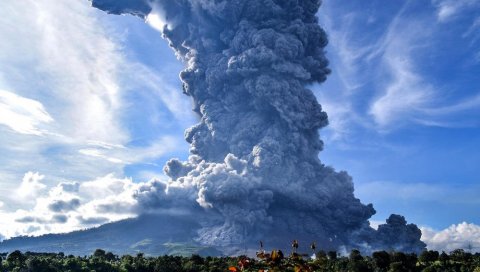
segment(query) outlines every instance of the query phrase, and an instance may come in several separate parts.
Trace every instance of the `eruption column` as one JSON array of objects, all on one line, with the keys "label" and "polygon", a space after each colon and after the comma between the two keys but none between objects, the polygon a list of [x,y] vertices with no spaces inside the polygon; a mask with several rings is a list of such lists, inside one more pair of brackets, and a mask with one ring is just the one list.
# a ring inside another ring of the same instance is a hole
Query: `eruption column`
[{"label": "eruption column", "polygon": [[[308,242],[316,241],[325,248],[336,248],[342,245],[349,247],[390,247],[411,248],[415,251],[425,246],[419,241],[420,233],[416,226],[407,234],[413,237],[409,243],[387,241],[388,245],[376,238],[377,232],[369,226],[368,220],[375,212],[372,204],[364,205],[355,197],[351,177],[345,172],[338,172],[322,164],[318,156],[323,147],[318,131],[328,124],[328,117],[307,85],[324,81],[330,72],[324,50],[328,40],[315,15],[322,1],[312,0],[92,0],[93,6],[114,14],[128,13],[154,21],[177,55],[188,66],[180,74],[184,93],[194,100],[194,110],[201,118],[201,122],[186,130],[185,138],[190,144],[190,157],[186,163],[172,158],[163,169],[171,179],[168,185],[155,184],[140,191],[137,196],[140,203],[164,209],[184,207],[195,212],[202,224],[195,239],[204,244],[226,246],[248,244],[254,246],[259,239],[270,240],[270,244],[280,245],[292,237]],[[405,221],[393,220],[403,230],[407,226]]]}]

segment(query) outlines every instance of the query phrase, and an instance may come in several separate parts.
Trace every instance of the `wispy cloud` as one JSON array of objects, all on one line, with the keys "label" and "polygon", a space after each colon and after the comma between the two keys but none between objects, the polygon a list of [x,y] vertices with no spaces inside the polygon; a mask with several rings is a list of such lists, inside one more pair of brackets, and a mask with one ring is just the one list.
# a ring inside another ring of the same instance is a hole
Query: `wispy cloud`
[{"label": "wispy cloud", "polygon": [[478,28],[480,28],[480,17],[477,17],[472,23],[465,33],[462,34],[462,37],[467,38],[465,37],[474,36],[473,39],[476,40],[479,38],[478,32]]},{"label": "wispy cloud", "polygon": [[423,82],[420,75],[414,71],[411,58],[408,54],[402,55],[401,53],[397,54],[392,52],[386,52],[384,59],[384,64],[393,79],[385,85],[385,91],[381,93],[372,103],[369,112],[381,129],[388,127],[393,124],[401,124],[407,121],[412,121],[412,117],[416,115],[432,101],[433,95],[432,87]]},{"label": "wispy cloud", "polygon": [[80,149],[79,152],[81,154],[88,156],[105,159],[106,160],[110,162],[115,163],[124,164],[125,162],[118,158],[110,157],[104,154],[103,153],[101,150],[97,149]]},{"label": "wispy cloud", "polygon": [[425,113],[432,115],[447,115],[464,111],[472,110],[480,108],[480,94],[478,94],[471,97],[462,100],[456,103],[442,107],[440,107],[433,109],[425,109]]},{"label": "wispy cloud", "polygon": [[41,135],[44,133],[40,127],[41,125],[52,122],[54,120],[45,109],[43,105],[38,101],[20,96],[8,91],[0,90],[0,124],[4,125],[16,132],[24,134]]},{"label": "wispy cloud", "polygon": [[125,165],[137,163],[140,163],[148,159],[155,159],[169,152],[176,151],[179,144],[180,139],[169,136],[164,136],[150,145],[143,147],[120,147],[104,146],[90,147],[84,148],[79,150],[79,153],[84,155],[106,160],[110,162]]},{"label": "wispy cloud", "polygon": [[375,49],[375,43],[368,44],[369,38],[365,37],[359,39],[356,35],[356,29],[358,26],[358,21],[362,19],[359,15],[353,12],[338,16],[334,15],[333,9],[328,5],[322,8],[327,11],[321,13],[322,26],[325,28],[329,36],[330,44],[328,52],[330,58],[332,58],[331,64],[333,67],[333,76],[338,78],[343,88],[342,93],[346,95],[353,95],[353,92],[364,85],[369,80],[362,77],[363,71],[361,70],[365,68],[364,61]]},{"label": "wispy cloud", "polygon": [[[434,94],[433,87],[424,81],[421,72],[417,70],[415,60],[419,50],[425,47],[431,31],[429,27],[420,28],[425,22],[421,20],[413,20],[404,18],[409,3],[403,5],[392,18],[389,22],[382,22],[385,26],[374,25],[375,18],[366,18],[353,10],[344,15],[339,16],[338,7],[326,2],[325,12],[321,14],[322,22],[326,28],[330,38],[329,57],[332,61],[333,73],[319,94],[319,99],[331,117],[329,130],[333,131],[333,140],[345,138],[345,135],[351,135],[351,130],[362,129],[384,131],[399,127],[407,123],[415,121],[421,110],[430,104]],[[369,108],[364,107],[369,102]]]},{"label": "wispy cloud", "polygon": [[322,12],[319,13],[321,24],[325,29],[329,36],[329,44],[327,47],[327,55],[330,61],[332,72],[327,81],[319,86],[314,86],[315,93],[320,103],[329,116],[329,125],[326,129],[323,136],[327,141],[341,141],[349,138],[356,125],[365,126],[370,126],[363,116],[362,111],[357,108],[356,102],[359,96],[364,97],[365,93],[363,87],[368,84],[371,79],[365,76],[370,71],[369,67],[365,64],[365,60],[374,48],[374,43],[369,43],[371,37],[366,35],[359,39],[357,28],[362,18],[356,12],[343,12],[341,13],[337,11],[338,6],[326,1],[322,8]]},{"label": "wispy cloud", "polygon": [[[478,5],[478,1],[463,0],[455,1],[432,1],[432,6],[419,5],[427,9],[420,12],[413,10],[419,7],[412,0],[402,4],[392,4],[397,9],[391,9],[388,17],[380,12],[367,15],[363,12],[348,5],[340,6],[325,0],[323,11],[319,13],[322,24],[329,34],[330,45],[327,49],[333,72],[328,81],[319,88],[321,92],[317,95],[330,117],[330,125],[327,129],[328,140],[338,140],[347,139],[357,131],[390,133],[408,125],[415,125],[449,127],[465,127],[478,126],[478,122],[473,117],[478,107],[477,95],[466,95],[474,90],[466,91],[464,86],[452,96],[457,87],[453,78],[443,79],[451,83],[448,87],[444,85],[437,74],[433,74],[430,66],[433,61],[445,62],[444,50],[459,51],[443,42],[446,35],[454,39],[469,38],[474,44],[478,25],[475,20],[464,33],[448,33],[438,24],[432,24],[432,20],[438,15],[445,19],[460,15],[466,8]],[[476,47],[472,46],[465,54],[469,54]],[[460,120],[459,114],[470,117]],[[476,61],[475,54],[468,61]]]},{"label": "wispy cloud", "polygon": [[180,81],[178,81],[178,86],[175,86],[163,77],[162,74],[144,65],[137,63],[133,63],[130,68],[133,71],[137,71],[132,75],[136,85],[140,88],[145,88],[161,100],[163,104],[176,119],[184,125],[192,123],[194,119],[194,115],[192,113],[192,103],[190,99],[184,95],[181,91]]},{"label": "wispy cloud", "polygon": [[2,69],[3,85],[10,86],[17,95],[41,102],[49,109],[49,113],[56,121],[54,128],[56,132],[75,139],[94,140],[117,143],[124,141],[128,136],[119,123],[117,116],[122,105],[120,83],[121,66],[124,61],[119,45],[108,34],[108,29],[99,24],[98,20],[88,8],[88,3],[44,0],[36,1],[11,1],[4,3],[0,15],[0,35],[5,42],[0,45],[0,64],[7,69]]},{"label": "wispy cloud", "polygon": [[[19,184],[25,172],[40,172],[49,178],[43,181],[47,187],[60,180],[85,180],[111,173],[123,176],[126,164],[150,164],[169,152],[176,152],[181,146],[187,153],[187,148],[180,144],[183,129],[169,123],[178,122],[192,123],[192,116],[188,98],[181,94],[181,87],[176,87],[166,81],[158,70],[139,63],[125,48],[126,30],[114,24],[107,15],[90,7],[88,1],[25,0],[4,2],[0,11],[0,37],[4,42],[0,43],[0,125],[0,154],[0,176],[2,180],[0,196],[6,203],[5,209],[26,208],[24,204],[12,197],[11,193]],[[133,115],[134,108],[142,108],[142,118],[158,118],[153,123]],[[175,128],[165,132],[155,126],[160,122]],[[180,136],[174,139],[170,134],[174,130]],[[139,98],[136,93],[151,93]],[[139,126],[143,130],[139,134],[136,130]],[[151,102],[148,109],[142,107]]]},{"label": "wispy cloud", "polygon": [[[0,10],[0,36],[4,42],[0,43],[0,88],[8,90],[0,92],[0,124],[7,125],[11,130],[3,129],[0,144],[2,154],[0,171],[11,178],[2,181],[4,186],[18,181],[18,177],[31,169],[39,170],[60,180],[65,172],[72,176],[89,174],[93,170],[81,166],[90,163],[71,153],[87,142],[94,141],[118,145],[126,143],[129,139],[128,132],[124,129],[119,117],[122,107],[121,76],[122,66],[125,61],[118,42],[112,37],[109,29],[99,21],[86,1],[59,1],[43,0],[35,1],[6,1]],[[97,164],[95,172],[107,168],[112,171],[111,167]],[[45,137],[32,137],[37,135]]]},{"label": "wispy cloud", "polygon": [[480,3],[476,0],[433,0],[432,3],[436,6],[437,10],[437,19],[441,22],[445,22],[453,18],[466,9],[480,6]]},{"label": "wispy cloud", "polygon": [[403,18],[405,10],[408,6],[407,3],[392,21],[385,32],[376,48],[369,57],[371,59],[378,58],[379,69],[377,71],[377,77],[381,83],[377,85],[378,90],[376,95],[372,101],[369,112],[373,117],[375,122],[381,130],[386,129],[392,126],[397,126],[413,120],[419,115],[417,113],[434,101],[434,92],[433,87],[426,83],[421,74],[416,68],[415,57],[418,53],[419,49],[425,48],[428,44],[428,39],[431,34],[432,29],[428,27],[419,27],[419,25],[426,26],[425,22],[421,20],[408,20]]}]

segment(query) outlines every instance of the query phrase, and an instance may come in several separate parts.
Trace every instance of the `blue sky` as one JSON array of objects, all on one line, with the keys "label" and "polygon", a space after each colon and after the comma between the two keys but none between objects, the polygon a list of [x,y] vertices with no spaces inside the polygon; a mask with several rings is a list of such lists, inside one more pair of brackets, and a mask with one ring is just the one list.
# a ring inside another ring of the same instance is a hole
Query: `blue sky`
[{"label": "blue sky", "polygon": [[[142,183],[154,178],[163,179],[162,166],[171,157],[187,158],[189,145],[183,140],[183,130],[196,122],[188,97],[182,95],[178,75],[183,66],[152,26],[135,17],[108,15],[89,7],[89,1],[7,0],[0,5],[0,153],[0,237],[67,231],[136,215],[130,211],[106,212],[100,209],[102,203],[115,201],[127,207],[133,202],[132,193]],[[349,172],[355,181],[356,195],[365,203],[373,203],[377,212],[372,221],[383,221],[391,213],[400,213],[423,228],[427,242],[431,247],[444,247],[454,239],[473,240],[480,244],[479,181],[480,147],[480,4],[477,0],[371,1],[325,1],[318,15],[331,41],[327,48],[332,74],[324,84],[310,86],[330,117],[330,125],[320,132],[326,148],[319,156],[324,163]],[[52,203],[69,202],[77,198],[81,200],[81,206],[65,211],[68,221],[56,220],[50,208]]]},{"label": "blue sky", "polygon": [[480,163],[480,83],[478,76],[480,69],[480,5],[475,1],[391,1],[387,3],[379,1],[338,3],[326,0],[319,18],[330,36],[329,56],[333,73],[325,84],[315,87],[320,101],[330,115],[331,126],[322,133],[327,145],[322,159],[337,168],[348,170],[355,180],[358,196],[364,201],[372,201],[375,205],[379,214],[374,218],[380,220],[391,212],[405,214],[413,222],[438,228],[444,228],[450,224],[465,220],[479,225],[478,200],[476,196],[480,193],[478,167]]}]

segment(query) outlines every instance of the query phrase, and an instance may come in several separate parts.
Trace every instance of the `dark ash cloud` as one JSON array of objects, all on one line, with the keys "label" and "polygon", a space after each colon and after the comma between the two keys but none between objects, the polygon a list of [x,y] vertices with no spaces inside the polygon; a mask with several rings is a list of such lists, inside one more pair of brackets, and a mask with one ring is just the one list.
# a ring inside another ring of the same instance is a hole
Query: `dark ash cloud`
[{"label": "dark ash cloud", "polygon": [[[307,84],[324,82],[330,72],[324,50],[328,38],[315,17],[322,1],[316,0],[175,0],[132,1],[91,0],[93,6],[114,14],[133,14],[144,18],[155,16],[166,24],[158,26],[178,57],[186,63],[186,68],[180,74],[184,93],[193,99],[195,110],[201,121],[185,131],[186,141],[190,143],[190,158],[186,161],[172,159],[165,166],[164,171],[171,179],[169,184],[151,183],[138,191],[135,197],[143,210],[168,209],[194,210],[202,227],[194,238],[203,244],[229,247],[255,246],[259,238],[271,237],[270,245],[282,247],[288,237],[299,239],[307,243],[316,240],[325,248],[361,248],[365,250],[388,248],[405,243],[411,245],[408,250],[419,251],[425,247],[419,240],[416,226],[405,224],[394,215],[388,224],[377,231],[369,226],[368,220],[375,212],[372,204],[364,205],[355,197],[352,179],[346,172],[337,172],[321,163],[318,156],[323,147],[318,131],[329,123],[327,116]],[[401,233],[397,240],[386,239],[393,233]]]}]

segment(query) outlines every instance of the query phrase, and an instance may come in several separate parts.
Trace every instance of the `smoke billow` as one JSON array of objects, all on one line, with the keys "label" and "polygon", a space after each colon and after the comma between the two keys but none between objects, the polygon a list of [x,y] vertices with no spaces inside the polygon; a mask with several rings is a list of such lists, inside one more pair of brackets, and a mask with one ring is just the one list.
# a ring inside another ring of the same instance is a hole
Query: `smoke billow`
[{"label": "smoke billow", "polygon": [[194,110],[201,118],[201,122],[185,131],[185,139],[191,144],[189,161],[170,160],[163,169],[172,180],[167,184],[157,182],[146,185],[137,192],[136,199],[146,209],[194,211],[202,227],[197,232],[196,240],[204,244],[219,246],[252,245],[260,239],[269,241],[273,245],[281,245],[294,238],[309,242],[315,240],[325,248],[354,247],[366,250],[385,248],[412,251],[422,250],[425,246],[420,240],[420,232],[414,224],[407,225],[403,217],[393,215],[377,231],[370,227],[368,220],[375,212],[373,205],[363,205],[355,196],[351,177],[345,172],[338,172],[322,164],[318,156],[323,147],[318,130],[328,124],[328,117],[310,89],[306,89],[308,84],[325,81],[330,72],[324,50],[328,40],[315,15],[321,4],[320,0],[91,0],[93,6],[113,14],[131,14],[161,23],[156,25],[177,55],[188,66],[180,74],[184,93],[194,99]]}]

